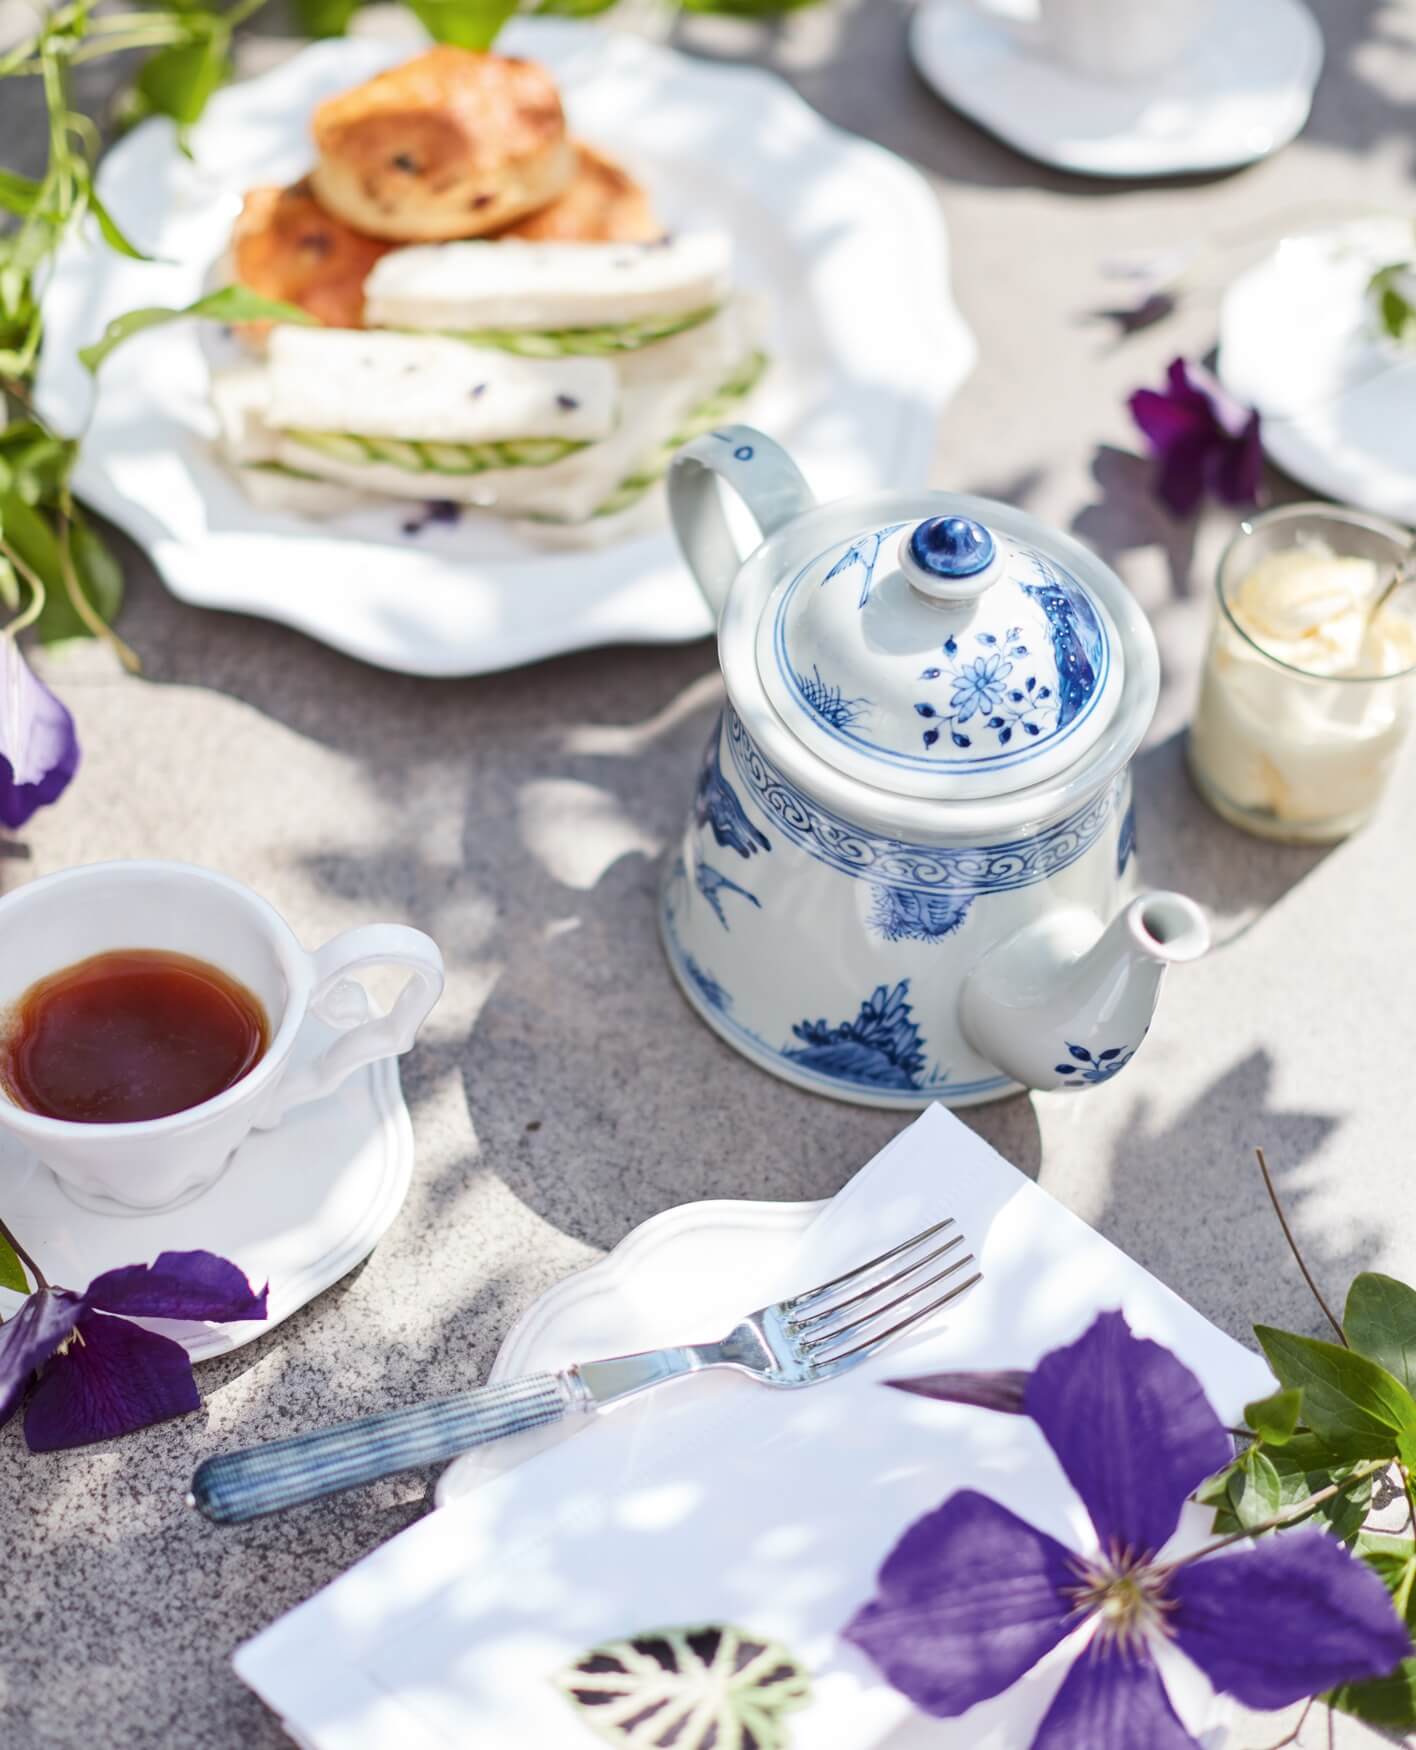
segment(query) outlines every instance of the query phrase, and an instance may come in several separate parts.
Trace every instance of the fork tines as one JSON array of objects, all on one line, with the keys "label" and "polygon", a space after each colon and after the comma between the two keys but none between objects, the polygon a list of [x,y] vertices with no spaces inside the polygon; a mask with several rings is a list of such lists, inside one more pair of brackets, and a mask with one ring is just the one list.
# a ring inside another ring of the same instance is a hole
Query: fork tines
[{"label": "fork tines", "polygon": [[[952,1257],[967,1241],[948,1217],[854,1269],[782,1304],[785,1323],[802,1361],[814,1369],[834,1369],[837,1364],[862,1360],[952,1301],[982,1278],[977,1269],[963,1280],[956,1280],[976,1259],[971,1252]],[[890,1326],[868,1332],[885,1314],[908,1308]],[[947,1281],[951,1286],[926,1304],[919,1305],[920,1298]],[[859,1334],[859,1341],[841,1349],[841,1341]]]}]

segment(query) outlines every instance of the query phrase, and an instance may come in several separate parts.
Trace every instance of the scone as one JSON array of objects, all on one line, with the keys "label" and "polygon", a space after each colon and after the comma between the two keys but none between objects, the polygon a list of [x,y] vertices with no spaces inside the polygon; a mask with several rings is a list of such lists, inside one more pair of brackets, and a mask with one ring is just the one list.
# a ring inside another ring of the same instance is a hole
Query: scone
[{"label": "scone", "polygon": [[316,198],[338,218],[373,237],[402,242],[439,241],[480,236],[499,229],[555,200],[570,182],[577,166],[557,91],[548,73],[536,63],[442,45],[318,106],[312,122],[318,162],[311,179]]},{"label": "scone", "polygon": [[[363,326],[364,282],[372,266],[392,245],[360,234],[324,210],[312,193],[307,179],[287,188],[259,187],[247,193],[233,231],[230,257],[235,281],[257,293],[297,305],[326,326],[348,328]],[[243,330],[251,338],[261,338],[268,324],[246,324]]]},{"label": "scone", "polygon": [[579,141],[574,147],[577,161],[575,175],[563,193],[548,205],[507,227],[497,235],[531,241],[585,242],[652,242],[663,235],[663,228],[653,212],[647,192],[627,171],[608,157]]}]

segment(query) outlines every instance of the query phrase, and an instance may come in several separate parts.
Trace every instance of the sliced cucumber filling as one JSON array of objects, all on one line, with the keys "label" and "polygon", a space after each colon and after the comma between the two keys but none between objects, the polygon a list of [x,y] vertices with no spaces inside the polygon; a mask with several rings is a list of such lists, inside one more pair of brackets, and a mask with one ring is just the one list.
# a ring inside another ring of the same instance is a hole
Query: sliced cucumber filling
[{"label": "sliced cucumber filling", "polygon": [[692,412],[680,427],[654,451],[645,457],[635,472],[625,478],[591,515],[597,518],[614,514],[631,506],[662,479],[677,451],[685,444],[711,430],[732,414],[760,380],[768,361],[764,351],[753,352],[720,388]]},{"label": "sliced cucumber filling", "polygon": [[476,444],[463,444],[371,438],[291,427],[285,434],[293,443],[346,464],[393,466],[406,472],[463,475],[516,466],[546,466],[586,447],[583,442],[543,438]]},{"label": "sliced cucumber filling", "polygon": [[710,306],[674,316],[649,317],[622,324],[546,331],[500,329],[449,331],[450,336],[473,346],[500,350],[528,357],[546,358],[578,355],[601,356],[634,351],[701,325],[716,314],[719,306]]},{"label": "sliced cucumber filling", "polygon": [[326,477],[317,475],[273,461],[250,463],[239,463],[235,464],[239,472],[267,474],[301,481],[305,481],[322,486],[328,486],[336,483],[329,481]]}]

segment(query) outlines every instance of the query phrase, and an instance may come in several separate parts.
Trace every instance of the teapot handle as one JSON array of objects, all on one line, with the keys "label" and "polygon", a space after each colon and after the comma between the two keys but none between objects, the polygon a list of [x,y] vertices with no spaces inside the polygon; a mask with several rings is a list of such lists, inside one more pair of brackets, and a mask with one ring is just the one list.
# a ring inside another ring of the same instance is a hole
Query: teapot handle
[{"label": "teapot handle", "polygon": [[680,449],[671,466],[667,483],[671,518],[678,543],[700,590],[716,618],[720,617],[733,581],[743,561],[726,516],[715,476],[731,486],[751,513],[764,539],[809,509],[816,502],[799,469],[782,447],[751,426],[735,424],[710,432]]}]

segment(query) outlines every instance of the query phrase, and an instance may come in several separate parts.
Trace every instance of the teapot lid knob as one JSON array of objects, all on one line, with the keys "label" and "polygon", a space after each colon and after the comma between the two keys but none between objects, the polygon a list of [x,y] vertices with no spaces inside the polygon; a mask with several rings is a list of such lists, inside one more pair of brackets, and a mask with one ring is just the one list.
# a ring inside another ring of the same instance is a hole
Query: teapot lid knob
[{"label": "teapot lid knob", "polygon": [[934,602],[948,604],[968,602],[982,595],[997,579],[1001,567],[995,541],[987,528],[963,516],[942,516],[921,521],[903,538],[900,548],[900,567],[915,592]]}]

